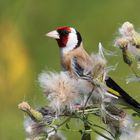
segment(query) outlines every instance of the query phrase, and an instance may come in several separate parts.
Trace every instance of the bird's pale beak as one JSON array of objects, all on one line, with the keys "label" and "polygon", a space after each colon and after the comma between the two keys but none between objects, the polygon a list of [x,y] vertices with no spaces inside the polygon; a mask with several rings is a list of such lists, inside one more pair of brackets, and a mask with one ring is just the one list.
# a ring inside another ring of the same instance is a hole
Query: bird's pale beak
[{"label": "bird's pale beak", "polygon": [[60,39],[58,32],[55,30],[53,31],[52,31],[46,34],[46,36],[56,39]]}]

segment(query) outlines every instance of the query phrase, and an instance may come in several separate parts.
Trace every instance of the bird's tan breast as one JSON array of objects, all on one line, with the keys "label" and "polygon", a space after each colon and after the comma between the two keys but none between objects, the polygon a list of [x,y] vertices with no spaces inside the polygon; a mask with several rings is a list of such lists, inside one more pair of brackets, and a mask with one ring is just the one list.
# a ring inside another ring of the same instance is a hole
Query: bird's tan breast
[{"label": "bird's tan breast", "polygon": [[90,57],[84,49],[83,47],[79,47],[63,55],[61,61],[62,67],[66,70],[72,72],[72,67],[71,69],[72,63],[71,65],[72,61],[72,60],[75,56],[76,58],[78,63],[82,68],[86,69],[91,63]]}]

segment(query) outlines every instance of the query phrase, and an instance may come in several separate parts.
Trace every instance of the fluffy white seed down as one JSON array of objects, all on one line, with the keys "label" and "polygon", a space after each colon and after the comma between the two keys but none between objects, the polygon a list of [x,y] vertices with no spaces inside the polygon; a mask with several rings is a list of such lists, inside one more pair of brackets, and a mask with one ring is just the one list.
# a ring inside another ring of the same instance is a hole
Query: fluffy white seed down
[{"label": "fluffy white seed down", "polygon": [[26,118],[24,122],[24,127],[26,134],[27,132],[28,137],[32,139],[33,138],[42,133],[46,131],[46,130],[43,124],[38,123],[34,122],[31,118]]},{"label": "fluffy white seed down", "polygon": [[97,78],[104,80],[104,78],[106,75],[106,70],[105,70],[107,62],[104,56],[103,48],[100,42],[99,44],[99,50],[97,54],[92,53],[90,57],[91,57],[92,62],[92,66],[91,66],[90,70],[92,73],[93,78],[96,79],[96,78],[99,79]]},{"label": "fluffy white seed down", "polygon": [[49,101],[49,106],[51,106],[54,110],[58,112],[58,113],[66,107],[71,110],[72,110],[75,104],[79,103],[79,101],[78,101],[80,98],[76,87],[78,83],[76,82],[78,81],[72,78],[71,78],[67,72],[56,73],[48,72],[43,72],[39,77],[39,81],[40,85],[43,89]]},{"label": "fluffy white seed down", "polygon": [[[122,134],[119,139],[120,140],[133,140],[131,139],[136,140],[140,140],[140,131],[133,131],[135,132],[131,132],[127,134]],[[99,136],[95,139],[98,140],[106,140],[104,137],[100,136]],[[104,135],[105,135],[112,139],[113,140],[114,140],[109,134],[105,133]]]},{"label": "fluffy white seed down", "polygon": [[129,22],[124,22],[122,26],[121,27],[120,29],[119,27],[119,32],[122,36],[127,37],[128,37],[132,36],[135,31],[134,28],[133,24],[132,24]]},{"label": "fluffy white seed down", "polygon": [[[103,74],[106,64],[106,60],[101,56],[98,54],[92,54],[91,56],[93,63],[92,68],[92,72],[96,74],[93,74],[97,77],[101,75],[99,74]],[[100,75],[97,75],[98,74]]]},{"label": "fluffy white seed down", "polygon": [[55,131],[51,131],[54,129],[52,127],[51,129],[44,127],[46,126],[39,123],[35,122],[30,118],[27,118],[24,122],[24,127],[27,134],[28,138],[25,139],[28,140],[36,140],[36,139],[38,140],[37,136],[45,132],[46,133],[48,133],[48,138],[47,136],[46,140],[50,140],[56,138],[58,138],[62,140],[66,140],[66,138],[62,135],[60,131],[57,131],[57,134]]},{"label": "fluffy white seed down", "polygon": [[58,132],[57,130],[57,134],[55,131],[52,131],[52,132],[48,134],[48,136],[46,140],[66,140],[66,139],[59,130]]},{"label": "fluffy white seed down", "polygon": [[[132,119],[128,116],[127,116],[121,120],[120,123],[120,129],[119,127],[121,134],[119,138],[119,140],[133,140],[131,139],[135,140],[139,140],[140,136],[140,135],[139,131],[134,129],[133,124],[134,126]],[[95,139],[98,140],[106,140],[104,137],[100,136],[99,136]],[[114,140],[115,139],[111,137],[109,133],[105,133],[103,134],[110,138]],[[112,127],[111,131],[112,133],[112,129],[113,129]]]},{"label": "fluffy white seed down", "polygon": [[132,24],[129,22],[125,22],[119,29],[119,31],[120,37],[116,39],[115,44],[115,46],[127,46],[128,51],[132,54],[136,56],[140,56],[140,49],[135,46],[138,45],[139,45],[140,41],[140,35],[134,28],[133,24]]}]

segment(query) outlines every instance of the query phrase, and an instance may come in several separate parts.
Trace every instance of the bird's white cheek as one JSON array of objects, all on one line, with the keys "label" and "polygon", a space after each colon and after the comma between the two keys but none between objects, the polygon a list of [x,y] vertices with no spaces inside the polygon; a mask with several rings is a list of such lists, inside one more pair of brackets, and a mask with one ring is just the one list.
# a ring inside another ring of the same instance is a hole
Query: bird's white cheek
[{"label": "bird's white cheek", "polygon": [[74,48],[77,44],[78,42],[76,34],[72,33],[70,33],[68,39],[67,46],[70,46]]},{"label": "bird's white cheek", "polygon": [[70,33],[68,39],[66,46],[61,49],[61,53],[64,54],[65,54],[74,49],[76,46],[78,42],[76,34],[72,33]]}]

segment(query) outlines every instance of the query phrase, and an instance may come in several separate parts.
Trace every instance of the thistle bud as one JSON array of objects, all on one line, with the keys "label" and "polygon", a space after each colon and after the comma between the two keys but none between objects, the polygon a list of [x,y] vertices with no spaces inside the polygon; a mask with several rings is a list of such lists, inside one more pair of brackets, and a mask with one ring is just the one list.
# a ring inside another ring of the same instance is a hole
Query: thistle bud
[{"label": "thistle bud", "polygon": [[126,38],[118,38],[117,40],[116,38],[115,45],[116,46],[121,48],[119,49],[123,49],[126,48],[128,46],[129,42]]},{"label": "thistle bud", "polygon": [[124,22],[120,29],[119,30],[120,34],[124,37],[128,37],[132,36],[135,31],[134,28],[133,24],[129,22]]}]

